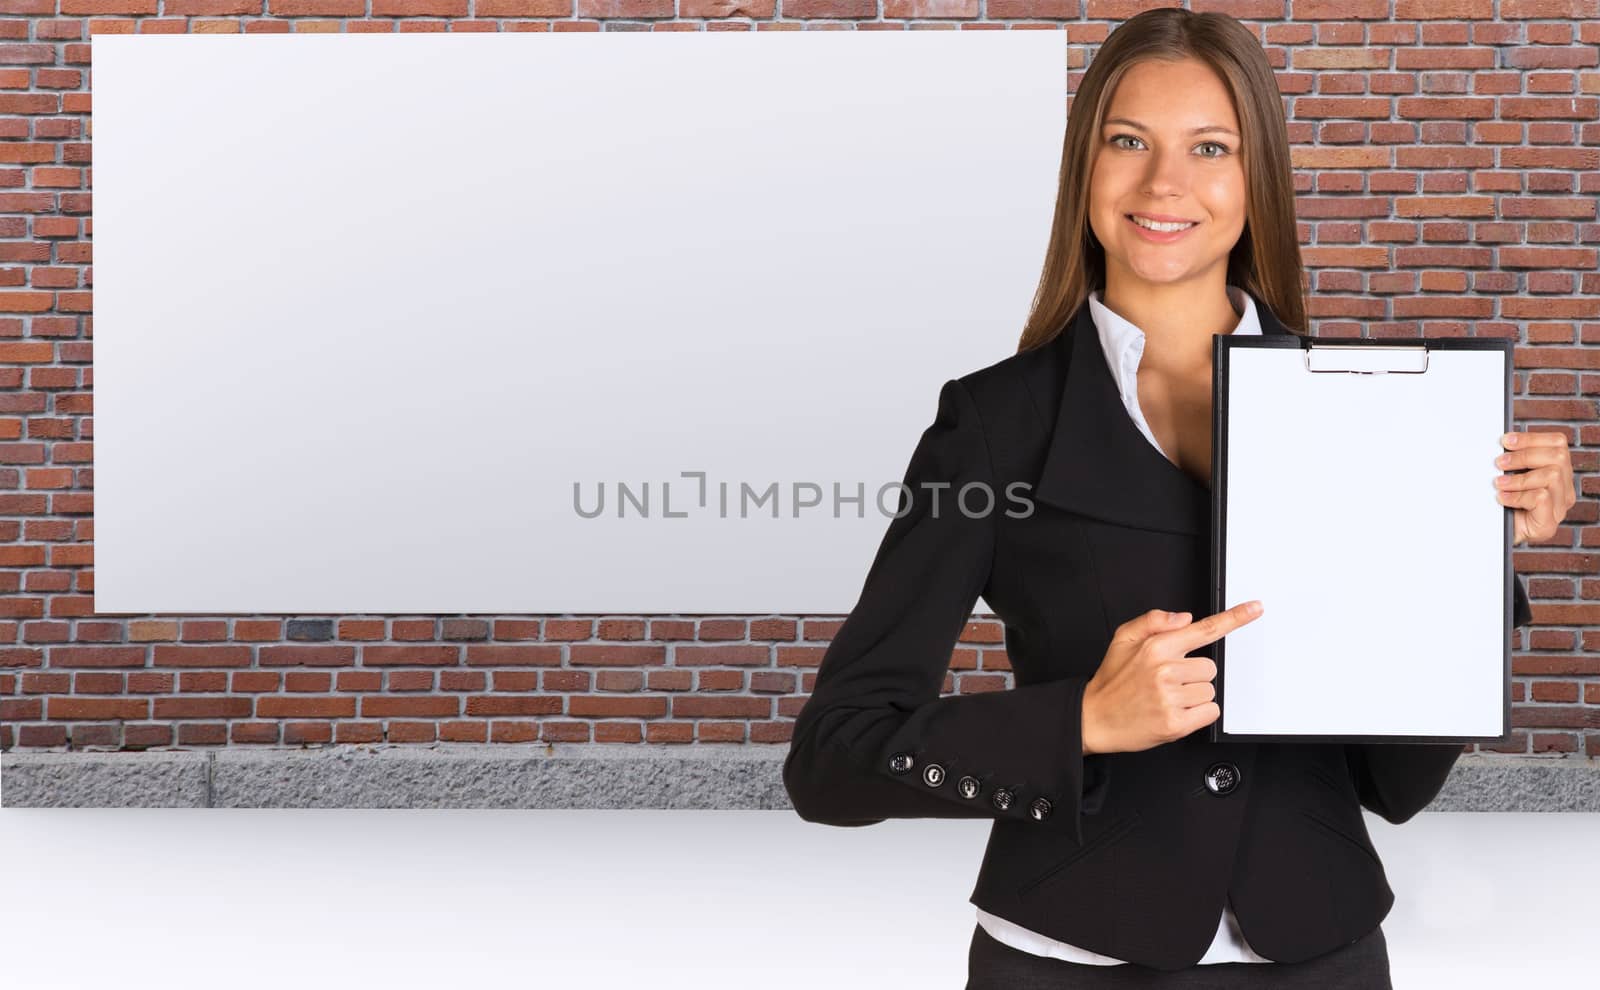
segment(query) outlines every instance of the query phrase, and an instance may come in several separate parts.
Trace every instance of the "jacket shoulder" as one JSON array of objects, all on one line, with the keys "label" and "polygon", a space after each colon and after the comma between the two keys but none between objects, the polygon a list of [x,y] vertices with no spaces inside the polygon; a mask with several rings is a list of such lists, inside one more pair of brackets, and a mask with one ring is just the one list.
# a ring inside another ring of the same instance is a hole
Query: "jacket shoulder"
[{"label": "jacket shoulder", "polygon": [[1003,444],[1035,426],[1048,430],[1054,419],[1065,377],[1065,348],[1057,346],[1061,341],[1052,341],[1041,346],[1012,354],[961,376],[957,379],[972,398],[992,443],[998,441]]}]

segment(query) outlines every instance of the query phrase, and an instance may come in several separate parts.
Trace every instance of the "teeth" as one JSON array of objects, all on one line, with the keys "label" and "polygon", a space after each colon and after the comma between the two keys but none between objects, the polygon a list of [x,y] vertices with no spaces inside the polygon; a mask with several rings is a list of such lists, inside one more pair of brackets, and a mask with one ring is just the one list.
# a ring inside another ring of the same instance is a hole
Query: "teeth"
[{"label": "teeth", "polygon": [[1132,221],[1141,226],[1160,232],[1171,232],[1185,229],[1193,225],[1193,223],[1165,223],[1149,220],[1136,215],[1131,215]]}]

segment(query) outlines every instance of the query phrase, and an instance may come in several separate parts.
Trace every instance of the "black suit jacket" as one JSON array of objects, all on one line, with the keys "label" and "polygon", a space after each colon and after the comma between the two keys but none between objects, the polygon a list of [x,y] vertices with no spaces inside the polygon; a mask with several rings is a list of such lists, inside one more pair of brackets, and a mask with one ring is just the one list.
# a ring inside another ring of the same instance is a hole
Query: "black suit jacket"
[{"label": "black suit jacket", "polygon": [[[1099,953],[1169,971],[1196,964],[1212,941],[1227,898],[1251,947],[1274,961],[1295,962],[1335,949],[1375,929],[1395,899],[1361,817],[1363,806],[1395,824],[1409,820],[1438,794],[1462,747],[1446,744],[1212,743],[1207,729],[1145,751],[1082,755],[1081,697],[1119,624],[1151,608],[1209,615],[1210,490],[1167,459],[1141,435],[1122,403],[1085,303],[1057,339],[943,384],[935,417],[911,455],[898,517],[888,525],[857,602],[823,656],[811,696],[797,715],[782,777],[795,809],[807,821],[843,826],[871,825],[889,818],[988,818],[994,821],[970,902],[1030,929]],[[1011,690],[940,697],[952,651],[980,593],[1002,621],[1015,684]],[[1206,775],[1220,761],[1238,771],[1231,791],[1207,786]],[[952,493],[980,481],[998,498],[986,515],[983,489],[971,489],[960,512]],[[1291,332],[1257,299],[1263,334]],[[1531,619],[1520,577],[1515,588],[1516,625]]]}]

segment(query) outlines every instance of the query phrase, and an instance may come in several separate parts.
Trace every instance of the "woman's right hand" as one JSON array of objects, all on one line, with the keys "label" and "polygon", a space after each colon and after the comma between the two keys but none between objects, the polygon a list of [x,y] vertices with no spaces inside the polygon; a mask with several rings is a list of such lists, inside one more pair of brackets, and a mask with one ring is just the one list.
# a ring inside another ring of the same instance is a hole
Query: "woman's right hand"
[{"label": "woman's right hand", "polygon": [[1216,665],[1208,656],[1188,657],[1189,652],[1217,640],[1258,617],[1262,612],[1260,600],[1253,600],[1195,622],[1189,614],[1151,610],[1119,625],[1100,666],[1084,690],[1082,709],[1083,754],[1142,750],[1181,738],[1215,721],[1221,710],[1214,701]]}]

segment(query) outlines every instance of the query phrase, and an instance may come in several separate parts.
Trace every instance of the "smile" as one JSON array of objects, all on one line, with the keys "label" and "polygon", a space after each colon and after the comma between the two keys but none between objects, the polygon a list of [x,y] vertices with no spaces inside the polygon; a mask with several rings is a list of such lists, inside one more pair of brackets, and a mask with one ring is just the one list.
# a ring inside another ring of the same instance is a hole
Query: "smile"
[{"label": "smile", "polygon": [[1129,213],[1128,218],[1140,226],[1160,232],[1173,232],[1183,230],[1193,226],[1195,222],[1160,222]]},{"label": "smile", "polygon": [[1136,230],[1142,238],[1157,242],[1169,242],[1179,239],[1199,222],[1195,221],[1180,223],[1159,222],[1129,214],[1124,216]]}]

